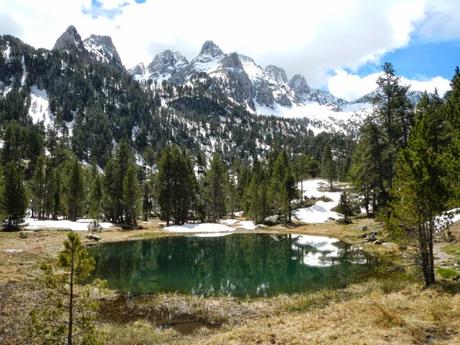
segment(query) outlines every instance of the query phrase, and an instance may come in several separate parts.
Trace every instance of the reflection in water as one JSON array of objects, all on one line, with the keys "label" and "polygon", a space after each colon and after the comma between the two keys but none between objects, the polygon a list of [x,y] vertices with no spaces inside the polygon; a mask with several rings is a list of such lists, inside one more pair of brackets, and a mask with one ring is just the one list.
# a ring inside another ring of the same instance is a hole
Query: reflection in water
[{"label": "reflection in water", "polygon": [[91,253],[95,256],[97,264],[94,276],[108,280],[109,287],[124,292],[148,293],[157,292],[176,292],[203,295],[223,295],[246,296],[269,295],[319,289],[325,287],[343,287],[364,274],[371,272],[374,266],[373,259],[361,251],[349,245],[327,237],[295,235],[249,234],[235,234],[223,237],[171,237],[101,245],[91,249]]}]

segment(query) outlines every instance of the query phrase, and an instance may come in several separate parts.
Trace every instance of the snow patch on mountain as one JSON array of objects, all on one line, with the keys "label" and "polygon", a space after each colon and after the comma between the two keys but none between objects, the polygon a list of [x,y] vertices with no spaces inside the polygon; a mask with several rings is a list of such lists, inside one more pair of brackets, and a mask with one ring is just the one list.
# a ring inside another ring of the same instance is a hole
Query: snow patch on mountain
[{"label": "snow patch on mountain", "polygon": [[49,108],[49,100],[47,92],[45,89],[40,89],[35,85],[31,86],[30,101],[30,105],[28,113],[32,120],[34,124],[41,122],[46,126],[53,124],[53,116]]},{"label": "snow patch on mountain", "polygon": [[346,132],[346,128],[345,124],[351,120],[358,122],[362,121],[365,117],[369,115],[372,110],[372,105],[366,103],[354,104],[350,104],[343,108],[343,111],[337,111],[335,105],[322,105],[316,102],[309,102],[305,103],[295,104],[291,106],[282,106],[275,103],[273,108],[261,105],[256,102],[256,113],[259,114],[269,116],[271,115],[286,118],[308,118],[310,121],[309,129],[313,131],[315,135],[321,132]]},{"label": "snow patch on mountain", "polygon": [[5,50],[2,53],[2,55],[6,63],[8,63],[10,61],[11,47],[8,45],[7,45]]}]

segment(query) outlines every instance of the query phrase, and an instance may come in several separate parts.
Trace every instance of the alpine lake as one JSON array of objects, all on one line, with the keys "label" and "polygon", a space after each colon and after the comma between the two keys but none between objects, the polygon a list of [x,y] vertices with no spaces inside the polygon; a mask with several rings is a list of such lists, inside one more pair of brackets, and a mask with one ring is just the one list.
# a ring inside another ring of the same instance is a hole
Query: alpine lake
[{"label": "alpine lake", "polygon": [[257,233],[236,233],[224,236],[204,237],[190,235],[184,236],[172,236],[132,241],[103,244],[90,248],[90,254],[96,258],[96,268],[92,277],[107,280],[109,288],[124,293],[142,294],[163,293],[178,293],[205,296],[267,296],[285,293],[313,291],[325,288],[342,288],[371,274],[376,269],[376,259],[358,248],[331,238],[318,236]]}]

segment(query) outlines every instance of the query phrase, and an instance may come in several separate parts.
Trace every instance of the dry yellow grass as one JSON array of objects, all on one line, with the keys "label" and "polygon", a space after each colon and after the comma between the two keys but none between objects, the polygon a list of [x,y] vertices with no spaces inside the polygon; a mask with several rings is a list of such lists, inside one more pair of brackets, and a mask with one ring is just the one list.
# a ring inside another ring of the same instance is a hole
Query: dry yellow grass
[{"label": "dry yellow grass", "polygon": [[[444,285],[425,290],[411,278],[411,273],[395,269],[389,263],[380,277],[339,290],[325,290],[310,294],[284,295],[257,299],[213,298],[173,295],[146,296],[134,299],[129,305],[115,305],[117,296],[108,295],[104,302],[105,315],[98,320],[100,330],[107,344],[131,345],[164,344],[246,344],[418,344],[460,344],[460,293],[448,292]],[[17,233],[0,233],[0,344],[20,344],[25,342],[25,327],[29,310],[36,304],[43,303],[34,283],[40,261],[53,257],[61,248],[66,232],[50,231],[33,232],[25,239],[20,239]],[[341,226],[334,223],[300,226],[293,228],[272,228],[267,231],[325,235],[336,237],[356,244],[382,257],[398,261],[398,266],[409,267],[412,262],[412,251],[401,252],[398,246],[393,244],[378,246],[365,243],[359,236],[363,225],[373,229],[380,227],[371,220],[360,220],[351,225]],[[171,329],[158,329],[152,316],[162,312],[173,314],[185,309],[190,319],[198,320],[207,327],[189,334],[182,334]],[[144,224],[144,230],[136,231],[111,230],[103,233],[103,241],[122,241],[164,235],[157,222]],[[4,249],[20,249],[22,252],[8,253]],[[120,317],[120,310],[124,310],[126,318]]]}]

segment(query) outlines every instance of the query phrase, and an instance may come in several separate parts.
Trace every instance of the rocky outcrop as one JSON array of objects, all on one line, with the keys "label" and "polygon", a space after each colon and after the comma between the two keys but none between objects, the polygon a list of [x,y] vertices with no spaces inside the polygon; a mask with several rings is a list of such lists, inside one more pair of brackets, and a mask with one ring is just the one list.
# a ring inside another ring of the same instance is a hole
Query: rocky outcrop
[{"label": "rocky outcrop", "polygon": [[54,46],[53,50],[63,50],[80,58],[84,58],[99,62],[106,63],[120,69],[124,69],[121,59],[112,41],[111,37],[107,36],[92,35],[84,40],[81,39],[81,37],[75,27],[71,25],[67,29],[57,40]]},{"label": "rocky outcrop", "polygon": [[110,36],[91,35],[83,41],[84,47],[88,52],[92,58],[100,62],[107,63],[112,65],[118,68],[122,69],[124,68],[120,57],[114,45]]},{"label": "rocky outcrop", "polygon": [[163,80],[165,79],[169,80],[174,83],[180,83],[184,82],[189,64],[188,60],[184,56],[178,52],[173,52],[170,50],[165,50],[154,57],[153,61],[149,64],[147,69],[150,74],[151,79]]},{"label": "rocky outcrop", "polygon": [[270,65],[265,68],[265,71],[270,78],[272,79],[277,83],[287,83],[288,79],[287,78],[286,72],[282,68],[272,65]]},{"label": "rocky outcrop", "polygon": [[70,25],[66,30],[57,40],[53,48],[55,50],[65,50],[70,53],[79,54],[86,52],[83,42],[79,34],[74,26]]}]

